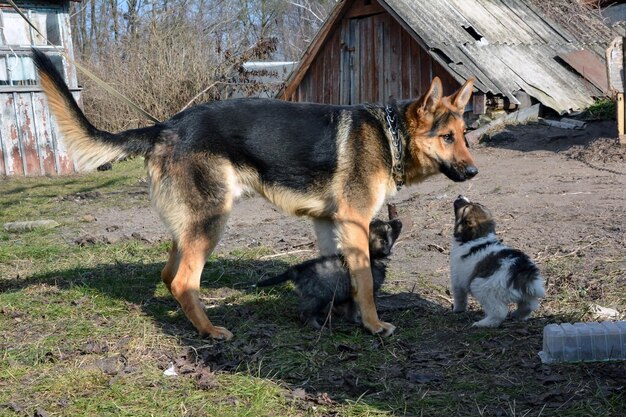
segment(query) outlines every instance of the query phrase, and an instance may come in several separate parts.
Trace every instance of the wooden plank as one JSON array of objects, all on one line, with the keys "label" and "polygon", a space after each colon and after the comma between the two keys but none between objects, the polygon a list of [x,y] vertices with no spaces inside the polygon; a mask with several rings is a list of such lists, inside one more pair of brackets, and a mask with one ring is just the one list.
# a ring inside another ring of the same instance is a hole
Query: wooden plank
[{"label": "wooden plank", "polygon": [[[7,175],[7,170],[6,163],[4,146],[5,144],[2,136],[2,132],[0,129],[0,176]],[[0,125],[2,124],[2,120],[0,117]]]},{"label": "wooden plank", "polygon": [[401,65],[402,61],[401,57],[402,53],[402,29],[387,13],[386,18],[389,26],[390,42],[390,70],[389,77],[390,89],[389,94],[392,99],[400,99],[402,95],[402,70]]},{"label": "wooden plank", "polygon": [[15,109],[14,100],[15,102],[14,94],[1,94],[2,100],[0,101],[2,114],[0,128],[1,133],[0,135],[3,139],[6,165],[5,170],[6,175],[13,176],[24,176],[24,165],[22,159],[22,153],[20,149],[20,145],[18,125],[16,119]]},{"label": "wooden plank", "polygon": [[353,53],[352,54],[351,25],[350,21],[346,19],[342,22],[341,29],[341,39],[340,50],[341,58],[339,72],[340,70],[339,79],[339,104],[344,105],[350,104],[351,78],[351,64]]},{"label": "wooden plank", "polygon": [[388,102],[393,95],[391,88],[391,73],[393,69],[391,64],[392,48],[390,25],[390,17],[387,13],[383,15],[380,15],[381,27],[383,34],[383,49],[382,53],[383,59],[382,63],[383,70],[382,85],[379,86],[380,92],[379,99],[379,103],[384,104]]},{"label": "wooden plank", "polygon": [[358,101],[355,103],[362,103],[371,101],[372,84],[377,74],[374,67],[377,51],[375,39],[376,34],[370,18],[358,19],[358,36],[359,42],[358,49],[358,60],[355,60],[355,65],[359,70],[359,78]]},{"label": "wooden plank", "polygon": [[[415,42],[411,42],[411,61],[413,72],[411,83],[411,93],[412,97],[421,97],[425,92],[422,86],[423,73],[429,71],[423,64],[421,60],[421,47]],[[426,78],[430,77],[427,73]]]},{"label": "wooden plank", "polygon": [[32,104],[30,98],[30,93],[16,95],[16,110],[21,144],[22,156],[25,166],[25,175],[41,175],[41,168],[39,162],[38,148],[34,130],[34,117],[32,109]]},{"label": "wooden plank", "polygon": [[332,85],[331,76],[331,70],[330,66],[332,61],[331,60],[333,44],[332,43],[332,36],[324,47],[323,61],[321,69],[323,75],[322,80],[322,86],[321,103],[325,103],[328,104],[330,100],[330,90]]},{"label": "wooden plank", "polygon": [[324,57],[321,70],[323,74],[323,88],[321,96],[321,103],[329,103],[330,91],[332,87],[331,72],[331,64],[332,50],[333,46],[331,42],[332,38],[326,44],[325,48]]},{"label": "wooden plank", "polygon": [[350,68],[351,77],[350,82],[350,104],[356,104],[360,102],[361,75],[360,72],[361,65],[360,52],[360,37],[359,20],[355,19],[350,19],[352,46],[352,56]]},{"label": "wooden plank", "polygon": [[39,161],[40,159],[42,173],[46,175],[55,175],[58,171],[55,163],[54,154],[54,145],[52,137],[52,128],[50,125],[50,121],[48,118],[47,103],[43,94],[41,93],[33,93],[33,111],[35,115],[36,132],[38,140],[37,140],[40,151],[39,152]]},{"label": "wooden plank", "polygon": [[363,0],[356,0],[353,5],[347,12],[345,18],[361,18],[369,16],[376,14],[385,12],[385,9],[380,5],[378,1],[374,0],[367,2]]},{"label": "wooden plank", "polygon": [[333,104],[340,104],[340,66],[342,58],[341,49],[341,32],[339,29],[335,34],[333,38],[333,54],[331,63],[332,69],[331,75],[333,84],[332,83],[331,102]]},{"label": "wooden plank", "polygon": [[531,121],[537,121],[539,116],[540,104],[536,104],[531,107],[519,110],[505,115],[480,128],[467,133],[465,136],[467,141],[472,145],[477,144],[482,136],[491,130],[498,129],[507,124],[514,124],[525,123]]},{"label": "wooden plank", "polygon": [[374,75],[370,89],[370,101],[376,103],[380,104],[385,102],[385,97],[386,93],[385,76],[387,69],[386,57],[388,53],[386,42],[385,23],[381,16],[381,14],[371,18],[374,27],[375,35],[372,40],[373,42],[374,57],[373,68]]},{"label": "wooden plank", "polygon": [[315,62],[312,68],[312,72],[314,76],[314,80],[312,92],[312,102],[322,102],[323,98],[324,80],[324,72],[323,65],[325,55],[323,47],[321,53],[316,57]]},{"label": "wooden plank", "polygon": [[432,60],[429,54],[423,49],[419,47],[419,53],[420,73],[420,90],[422,94],[426,92],[430,86],[433,76]]},{"label": "wooden plank", "polygon": [[614,39],[606,51],[606,52],[608,87],[610,91],[619,92],[624,92],[624,64],[623,41],[623,37],[620,36]]},{"label": "wooden plank", "polygon": [[473,94],[472,98],[473,102],[473,114],[479,115],[487,113],[486,112],[486,96],[483,92],[478,92]]},{"label": "wooden plank", "polygon": [[[42,118],[45,113],[44,109],[36,104],[38,104],[37,98],[41,95],[34,93],[29,93],[30,97],[29,97],[33,114],[33,120],[32,127],[36,143],[39,162],[40,174],[42,175],[47,174],[49,175],[54,173],[54,165],[53,161],[54,159],[52,154],[46,154],[45,144],[46,138],[44,132],[42,130]],[[52,161],[52,170],[47,172],[44,166],[44,160]]]},{"label": "wooden plank", "polygon": [[624,93],[617,93],[617,114],[618,134],[620,142],[622,145],[626,144],[625,119],[625,115],[624,113],[625,109],[624,100]]},{"label": "wooden plank", "polygon": [[[69,156],[57,127],[57,123],[51,123],[52,129],[55,158],[55,163],[57,167],[57,172],[61,175],[73,173],[77,171],[73,161]],[[49,108],[46,108],[48,120],[53,120],[50,113]],[[80,98],[78,93],[74,93],[75,98],[78,102],[79,97]]]},{"label": "wooden plank", "polygon": [[407,32],[398,25],[396,24],[400,29],[400,43],[399,47],[401,52],[400,55],[401,60],[400,67],[400,85],[401,89],[399,99],[407,99],[411,98],[411,76],[413,69],[411,63],[411,47],[410,43],[411,39]]}]

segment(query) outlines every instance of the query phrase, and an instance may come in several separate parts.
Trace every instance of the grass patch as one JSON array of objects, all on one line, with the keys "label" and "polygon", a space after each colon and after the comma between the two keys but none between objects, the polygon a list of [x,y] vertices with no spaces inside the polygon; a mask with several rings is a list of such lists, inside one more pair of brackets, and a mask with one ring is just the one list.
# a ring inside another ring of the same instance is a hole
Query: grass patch
[{"label": "grass patch", "polygon": [[615,120],[616,116],[616,102],[613,100],[607,98],[603,98],[598,100],[593,104],[586,109],[584,116],[585,120],[593,121],[594,120]]}]

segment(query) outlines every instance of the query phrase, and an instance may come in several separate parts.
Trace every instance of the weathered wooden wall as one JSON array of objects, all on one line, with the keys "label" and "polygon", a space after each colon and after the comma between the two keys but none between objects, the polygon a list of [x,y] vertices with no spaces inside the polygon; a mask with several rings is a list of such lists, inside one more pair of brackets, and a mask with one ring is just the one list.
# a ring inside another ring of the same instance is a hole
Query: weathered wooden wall
[{"label": "weathered wooden wall", "polygon": [[39,90],[21,90],[17,92],[0,92],[0,175],[15,176],[30,176],[67,174],[75,172],[73,161],[69,157],[58,134],[56,126],[51,120],[50,114],[44,94]]},{"label": "weathered wooden wall", "polygon": [[353,1],[338,23],[334,25],[325,42],[318,51],[301,81],[293,91],[286,91],[286,99],[294,101],[303,101],[333,104],[385,103],[392,99],[406,99],[418,97],[425,92],[434,76],[439,76],[443,82],[445,94],[449,94],[459,88],[459,83],[419,45],[417,41],[387,12],[377,2],[372,1],[365,7],[363,0]]},{"label": "weathered wooden wall", "polygon": [[[41,89],[34,81],[28,80],[18,85],[0,85],[0,176],[29,176],[71,174],[75,172],[75,165],[68,155],[49,112],[45,96]],[[58,46],[63,48],[68,56],[73,57],[69,17],[69,6],[67,1],[31,1],[16,3],[25,13],[29,10],[48,10],[57,13],[60,38],[56,40]],[[30,55],[30,46],[25,45],[5,44],[4,37],[0,41],[0,53],[4,56],[26,57]],[[78,101],[79,93],[75,67],[64,58],[62,68],[69,86]],[[14,11],[8,4],[0,4],[0,9],[7,13]],[[44,47],[45,43],[39,39],[37,47]],[[47,47],[46,51],[54,51],[52,47]],[[33,74],[27,78],[35,78]]]}]

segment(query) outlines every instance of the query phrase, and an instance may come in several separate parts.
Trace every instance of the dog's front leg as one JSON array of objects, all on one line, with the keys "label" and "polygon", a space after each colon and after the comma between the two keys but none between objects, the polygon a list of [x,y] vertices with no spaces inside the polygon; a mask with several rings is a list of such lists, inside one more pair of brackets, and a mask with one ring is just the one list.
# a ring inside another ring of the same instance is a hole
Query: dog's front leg
[{"label": "dog's front leg", "polygon": [[370,263],[368,234],[369,232],[369,219],[363,218],[356,219],[352,215],[350,220],[340,221],[342,246],[344,249],[344,255],[348,267],[350,271],[352,291],[353,298],[360,312],[363,325],[367,329],[372,333],[387,336],[391,335],[396,328],[390,323],[383,322],[379,320],[374,301],[373,280]]},{"label": "dog's front leg", "polygon": [[458,284],[453,283],[452,287],[453,299],[454,299],[453,303],[453,313],[461,313],[467,311],[467,303],[468,291],[462,286]]}]

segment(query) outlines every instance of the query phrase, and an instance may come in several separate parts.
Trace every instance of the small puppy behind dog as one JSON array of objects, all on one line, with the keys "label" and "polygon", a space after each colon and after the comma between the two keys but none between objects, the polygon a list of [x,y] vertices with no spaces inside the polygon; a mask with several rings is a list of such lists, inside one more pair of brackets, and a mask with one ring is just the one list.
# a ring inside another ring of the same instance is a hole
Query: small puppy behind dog
[{"label": "small puppy behind dog", "polygon": [[[310,260],[292,267],[284,273],[257,283],[257,287],[271,286],[291,280],[294,284],[299,295],[299,303],[300,317],[303,322],[317,329],[322,328],[317,320],[319,315],[332,304],[333,310],[358,322],[358,312],[352,298],[350,276],[343,255],[330,255]],[[402,230],[402,222],[398,219],[387,221],[376,219],[370,223],[369,232],[369,247],[374,289],[374,294],[382,285],[385,278],[388,259],[392,248]]]},{"label": "small puppy behind dog", "polygon": [[545,296],[542,276],[538,269],[528,256],[521,251],[509,248],[496,238],[495,225],[492,214],[487,208],[460,195],[454,202],[455,224],[450,264],[452,289],[454,301],[453,313],[466,312],[468,292],[480,302],[485,313],[485,318],[472,324],[478,327],[498,327],[506,317],[509,311],[508,304],[517,302],[517,309],[512,314],[513,318],[524,320],[539,306],[538,298]]}]

